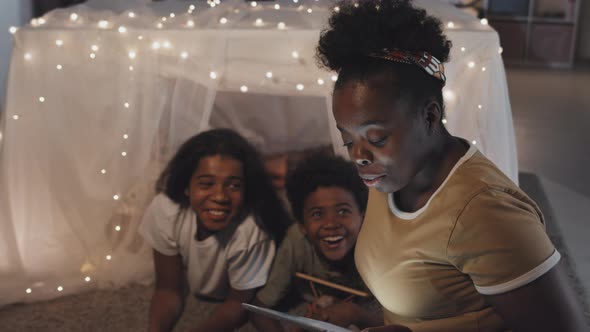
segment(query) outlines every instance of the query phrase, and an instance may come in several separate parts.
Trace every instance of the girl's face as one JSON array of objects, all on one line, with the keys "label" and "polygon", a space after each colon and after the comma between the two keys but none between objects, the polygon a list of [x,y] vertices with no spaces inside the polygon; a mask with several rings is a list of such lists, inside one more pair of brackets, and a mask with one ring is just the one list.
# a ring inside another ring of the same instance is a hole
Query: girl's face
[{"label": "girl's face", "polygon": [[203,239],[214,233],[221,231],[230,225],[239,215],[243,204],[244,188],[244,174],[243,167],[241,162],[231,157],[219,155],[213,155],[201,159],[191,178],[189,186],[186,190],[186,193],[189,198],[191,207],[197,215],[198,229],[198,238]]},{"label": "girl's face", "polygon": [[347,82],[333,93],[333,112],[344,143],[348,150],[351,159],[355,164],[359,174],[367,186],[374,187],[382,192],[395,192],[405,187],[420,170],[429,145],[429,139],[423,117],[412,110],[408,102],[395,99],[385,91],[390,91],[392,84],[388,79],[373,78],[365,82]]}]

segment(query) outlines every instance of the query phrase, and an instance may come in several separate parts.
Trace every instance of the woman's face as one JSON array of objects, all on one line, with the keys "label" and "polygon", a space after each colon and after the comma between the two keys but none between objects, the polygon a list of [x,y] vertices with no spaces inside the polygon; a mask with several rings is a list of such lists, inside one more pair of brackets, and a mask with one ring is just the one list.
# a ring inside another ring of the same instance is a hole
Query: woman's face
[{"label": "woman's face", "polygon": [[239,214],[243,204],[244,188],[244,174],[242,164],[239,160],[226,156],[217,155],[202,158],[192,176],[188,187],[186,193],[189,198],[191,207],[198,216],[199,230],[199,234],[210,234],[215,233],[224,229],[231,224]]},{"label": "woman's face", "polygon": [[376,77],[363,82],[355,81],[347,82],[334,91],[333,100],[333,112],[344,143],[348,150],[351,159],[357,167],[359,174],[367,186],[374,187],[382,192],[395,192],[405,187],[420,170],[428,147],[427,127],[420,112],[415,111],[409,102],[394,98],[391,92],[393,85],[387,78]]}]

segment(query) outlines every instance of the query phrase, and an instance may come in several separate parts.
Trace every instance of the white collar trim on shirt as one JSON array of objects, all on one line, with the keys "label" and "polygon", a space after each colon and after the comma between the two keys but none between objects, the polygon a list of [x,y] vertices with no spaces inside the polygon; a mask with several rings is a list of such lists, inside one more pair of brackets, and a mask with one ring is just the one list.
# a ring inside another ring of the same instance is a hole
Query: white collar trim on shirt
[{"label": "white collar trim on shirt", "polygon": [[423,207],[418,210],[414,212],[405,212],[400,210],[396,205],[394,200],[393,193],[388,193],[388,199],[389,207],[392,213],[399,218],[405,220],[412,220],[421,215],[428,207],[430,203],[433,199],[439,192],[444,186],[454,173],[458,167],[468,160],[476,153],[477,149],[474,145],[470,145],[470,147],[463,157],[462,156],[449,173],[444,181],[441,185],[429,199],[427,203]]}]

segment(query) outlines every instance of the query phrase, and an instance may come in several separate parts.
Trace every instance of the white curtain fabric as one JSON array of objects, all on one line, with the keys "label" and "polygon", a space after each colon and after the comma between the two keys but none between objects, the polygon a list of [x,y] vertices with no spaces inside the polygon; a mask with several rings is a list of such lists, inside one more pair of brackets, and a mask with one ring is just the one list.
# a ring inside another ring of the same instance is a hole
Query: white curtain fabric
[{"label": "white curtain fabric", "polygon": [[[116,287],[131,282],[149,282],[152,278],[151,253],[136,232],[144,208],[154,194],[154,182],[166,162],[185,139],[209,127],[234,127],[265,153],[294,151],[332,144],[338,153],[344,153],[330,110],[333,73],[318,69],[312,56],[320,33],[334,4],[326,1],[262,2],[255,7],[241,0],[226,0],[214,8],[201,1],[193,11],[186,2],[172,1],[150,4],[135,4],[135,8],[108,10],[103,7],[82,6],[56,11],[16,31],[9,76],[0,153],[0,304],[46,299],[98,287]],[[451,63],[447,66],[446,109],[449,131],[472,141],[511,178],[517,180],[516,150],[505,75],[496,31],[442,1],[424,0],[417,3],[441,18],[454,45]]]}]

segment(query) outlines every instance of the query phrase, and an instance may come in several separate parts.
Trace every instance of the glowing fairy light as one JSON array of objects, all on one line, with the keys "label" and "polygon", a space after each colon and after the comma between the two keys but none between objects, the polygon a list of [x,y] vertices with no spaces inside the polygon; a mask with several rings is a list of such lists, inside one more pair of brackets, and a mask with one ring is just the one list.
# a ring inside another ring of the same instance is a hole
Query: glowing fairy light
[{"label": "glowing fairy light", "polygon": [[480,103],[477,107],[479,107],[477,108],[481,110],[483,107]]},{"label": "glowing fairy light", "polygon": [[128,15],[129,18],[135,18],[136,16],[137,15],[133,12],[129,12]]},{"label": "glowing fairy light", "polygon": [[487,69],[485,66],[481,68],[482,72],[485,72]]},{"label": "glowing fairy light", "polygon": [[169,16],[171,18],[175,18],[175,13],[170,13]]},{"label": "glowing fairy light", "polygon": [[341,7],[338,6],[334,7],[334,11],[337,12],[341,11],[340,10],[340,8]]},{"label": "glowing fairy light", "polygon": [[46,23],[46,20],[43,18],[39,18],[37,21],[39,25],[42,25]]},{"label": "glowing fairy light", "polygon": [[187,27],[191,28],[195,26],[195,22],[192,20],[188,20],[186,24]]},{"label": "glowing fairy light", "polygon": [[73,21],[77,21],[79,17],[80,16],[76,13],[71,13],[70,16],[70,20]]},{"label": "glowing fairy light", "polygon": [[470,68],[474,68],[475,67],[475,63],[472,61],[468,63],[468,67]]},{"label": "glowing fairy light", "polygon": [[172,47],[171,43],[168,41],[164,41],[164,43],[162,45],[164,48],[169,49]]},{"label": "glowing fairy light", "polygon": [[447,24],[447,27],[451,29],[452,29],[456,26],[455,25],[453,21],[449,21]]},{"label": "glowing fairy light", "polygon": [[466,48],[465,47],[461,47],[460,51],[461,49],[461,52],[465,52],[466,50]]},{"label": "glowing fairy light", "polygon": [[280,8],[281,8],[279,4],[275,4],[274,7],[275,10],[280,10]]},{"label": "glowing fairy light", "polygon": [[310,15],[313,11],[311,8],[308,8],[307,11]]},{"label": "glowing fairy light", "polygon": [[119,195],[115,194],[113,197],[114,200],[119,200],[120,196],[119,198]]},{"label": "glowing fairy light", "polygon": [[92,59],[95,59],[96,58],[96,54],[94,53],[90,53],[89,57]]},{"label": "glowing fairy light", "polygon": [[106,174],[107,173],[106,169],[101,169],[100,173],[102,174]]},{"label": "glowing fairy light", "polygon": [[56,67],[57,70],[62,70],[63,68],[64,67],[60,64],[56,65]]},{"label": "glowing fairy light", "polygon": [[112,256],[110,255],[106,255],[105,258],[110,261],[112,258]]},{"label": "glowing fairy light", "polygon": [[99,49],[100,48],[96,45],[92,45],[91,48],[92,51],[97,52]]},{"label": "glowing fairy light", "polygon": [[302,84],[298,84],[297,83],[296,88],[298,91],[303,91],[304,89],[304,85]]},{"label": "glowing fairy light", "polygon": [[257,18],[255,21],[255,26],[259,27],[264,25],[264,23],[262,19],[261,18]]},{"label": "glowing fairy light", "polygon": [[219,22],[222,24],[226,24],[228,22],[227,18],[223,17],[221,18],[220,18]]},{"label": "glowing fairy light", "polygon": [[243,84],[240,88],[240,90],[243,94],[244,93],[248,92],[248,87],[244,85]]},{"label": "glowing fairy light", "polygon": [[129,138],[129,135],[128,134],[124,134],[123,136],[123,140],[124,138],[125,140]]},{"label": "glowing fairy light", "polygon": [[44,103],[45,101],[45,97],[41,96],[38,98],[39,102]]},{"label": "glowing fairy light", "polygon": [[445,124],[447,123],[447,120],[446,119],[442,119],[442,123]]},{"label": "glowing fairy light", "polygon": [[324,81],[322,78],[318,78],[317,81],[318,84],[320,85],[324,85],[325,82]]},{"label": "glowing fairy light", "polygon": [[253,7],[256,7],[257,6],[257,2],[256,1],[252,1],[251,3],[250,1],[250,5]]},{"label": "glowing fairy light", "polygon": [[88,276],[86,276],[84,280],[87,282],[90,282],[91,280],[92,279]]},{"label": "glowing fairy light", "polygon": [[451,102],[455,100],[456,97],[454,92],[450,90],[444,90],[443,93],[443,98],[447,101]]},{"label": "glowing fairy light", "polygon": [[144,36],[142,35],[140,35],[136,38],[141,41],[142,40],[144,39]]},{"label": "glowing fairy light", "polygon": [[28,294],[31,294],[32,293],[32,289],[30,288],[28,288],[24,291]]},{"label": "glowing fairy light", "polygon": [[195,5],[191,4],[189,7],[189,10],[194,11],[196,9]]},{"label": "glowing fairy light", "polygon": [[154,42],[153,42],[151,46],[152,49],[157,50],[161,48],[161,46],[160,42],[156,42],[158,41]]},{"label": "glowing fairy light", "polygon": [[212,71],[211,73],[210,71],[209,77],[214,80],[217,79],[218,75],[216,72]]},{"label": "glowing fairy light", "polygon": [[39,25],[38,20],[39,19],[33,18],[30,22],[32,26],[36,27],[37,26]]},{"label": "glowing fairy light", "polygon": [[130,103],[129,102],[125,102],[124,105],[125,108],[129,109],[130,107]]},{"label": "glowing fairy light", "polygon": [[62,292],[63,291],[63,287],[62,286],[58,286],[57,289],[58,292]]},{"label": "glowing fairy light", "polygon": [[117,232],[121,231],[121,226],[117,225],[115,228],[115,229]]},{"label": "glowing fairy light", "polygon": [[291,55],[294,59],[298,59],[299,57],[299,53],[296,51],[292,51]]},{"label": "glowing fairy light", "polygon": [[277,24],[277,28],[281,30],[284,30],[286,28],[286,24],[284,22],[280,22]]},{"label": "glowing fairy light", "polygon": [[158,29],[162,29],[163,28],[163,24],[160,22],[159,23],[158,22],[156,26]]},{"label": "glowing fairy light", "polygon": [[138,54],[134,51],[129,51],[128,54],[129,59],[135,59],[137,55]]},{"label": "glowing fairy light", "polygon": [[14,115],[12,116],[13,120],[18,120],[19,118],[19,116],[18,115]]},{"label": "glowing fairy light", "polygon": [[489,23],[487,18],[482,18],[480,21],[481,24],[484,25],[488,25]]},{"label": "glowing fairy light", "polygon": [[99,20],[98,26],[99,28],[104,29],[108,28],[109,22],[105,20],[101,20],[100,22]]},{"label": "glowing fairy light", "polygon": [[187,59],[189,55],[188,52],[184,51],[180,53],[180,55],[182,59]]},{"label": "glowing fairy light", "polygon": [[271,79],[273,76],[273,74],[270,70],[269,72],[266,72],[265,76],[267,77],[265,78]]},{"label": "glowing fairy light", "polygon": [[128,67],[129,71],[133,71],[134,69],[135,68],[131,65]]},{"label": "glowing fairy light", "polygon": [[337,81],[338,77],[337,75],[332,75],[331,78],[332,81],[335,82]]},{"label": "glowing fairy light", "polygon": [[60,47],[63,46],[64,43],[63,40],[59,39],[55,41],[56,46]]},{"label": "glowing fairy light", "polygon": [[118,28],[118,32],[122,34],[126,33],[127,32],[127,28],[125,26],[121,26]]},{"label": "glowing fairy light", "polygon": [[476,139],[475,141],[474,139],[472,142],[473,145],[476,145],[477,143]]},{"label": "glowing fairy light", "polygon": [[501,54],[503,53],[503,48],[501,47],[499,47],[498,53]]},{"label": "glowing fairy light", "polygon": [[16,33],[18,29],[16,27],[12,26],[9,28],[9,32],[12,34],[15,34]]},{"label": "glowing fairy light", "polygon": [[162,23],[163,22],[166,22],[167,20],[167,16],[166,18],[165,16],[161,18]]},{"label": "glowing fairy light", "polygon": [[30,61],[32,58],[32,54],[30,53],[25,53],[24,55],[24,59],[28,61]]}]

